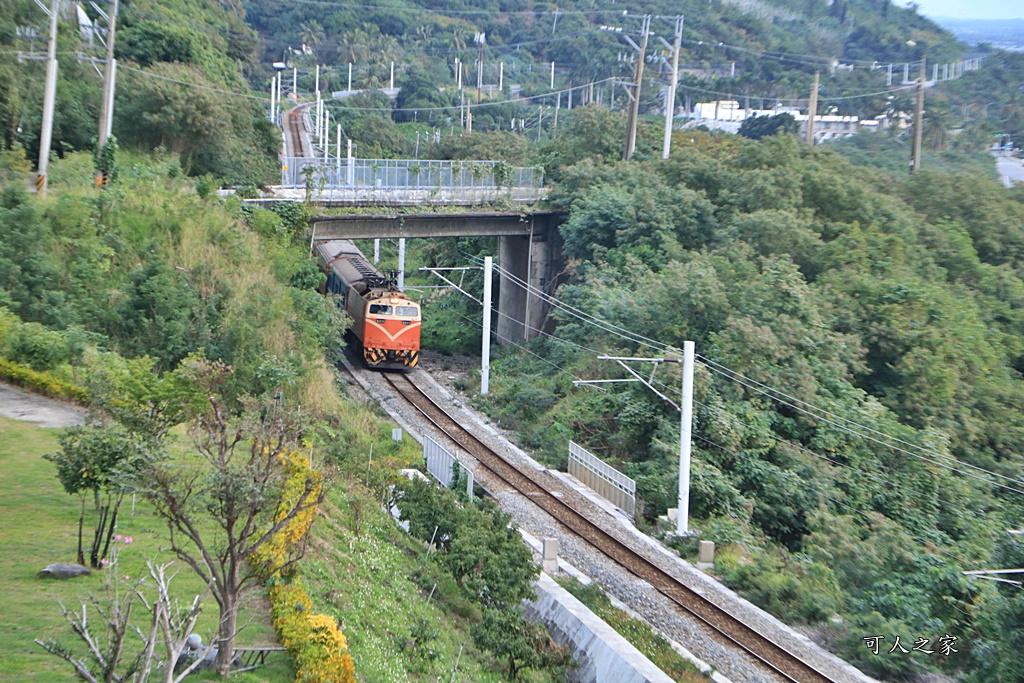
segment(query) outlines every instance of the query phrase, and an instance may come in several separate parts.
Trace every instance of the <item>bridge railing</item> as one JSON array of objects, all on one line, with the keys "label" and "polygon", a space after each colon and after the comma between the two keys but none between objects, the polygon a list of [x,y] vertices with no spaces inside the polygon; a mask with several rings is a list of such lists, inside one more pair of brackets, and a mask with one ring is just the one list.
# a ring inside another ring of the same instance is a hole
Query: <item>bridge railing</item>
[{"label": "bridge railing", "polygon": [[384,190],[413,190],[445,192],[452,190],[488,190],[539,189],[543,187],[543,170],[537,167],[514,167],[503,162],[487,161],[457,161],[390,159],[328,159],[305,157],[288,157],[282,161],[282,186],[288,188],[304,188],[309,178],[312,189],[357,188]]}]

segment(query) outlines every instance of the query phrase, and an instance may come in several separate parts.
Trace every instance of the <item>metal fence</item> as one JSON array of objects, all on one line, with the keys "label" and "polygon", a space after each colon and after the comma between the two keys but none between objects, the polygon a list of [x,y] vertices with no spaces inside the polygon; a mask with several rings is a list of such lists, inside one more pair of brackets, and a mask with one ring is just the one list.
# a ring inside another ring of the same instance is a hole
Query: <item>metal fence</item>
[{"label": "metal fence", "polygon": [[570,440],[569,449],[568,470],[571,475],[622,510],[632,519],[635,515],[636,507],[636,486],[635,481],[604,462],[575,443]]},{"label": "metal fence", "polygon": [[447,450],[428,436],[424,435],[423,440],[423,453],[427,466],[428,472],[433,476],[446,488],[451,488],[455,477],[455,467],[458,466],[461,470],[467,486],[467,496],[472,500],[473,493],[474,477],[472,472],[462,464]]},{"label": "metal fence", "polygon": [[309,179],[311,189],[332,188],[361,188],[395,190],[417,190],[442,192],[450,189],[505,191],[524,188],[539,189],[543,186],[543,171],[537,167],[513,167],[503,162],[487,161],[454,161],[399,159],[380,159],[289,157],[282,159],[282,187],[305,188]]}]

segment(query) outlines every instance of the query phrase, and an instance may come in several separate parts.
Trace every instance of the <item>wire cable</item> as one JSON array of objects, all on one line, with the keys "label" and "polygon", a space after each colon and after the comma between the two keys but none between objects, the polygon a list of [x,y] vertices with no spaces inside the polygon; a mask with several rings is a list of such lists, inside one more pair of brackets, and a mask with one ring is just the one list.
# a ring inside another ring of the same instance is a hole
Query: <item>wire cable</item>
[{"label": "wire cable", "polygon": [[[741,374],[703,356],[698,355],[699,360],[709,369],[738,383],[744,384],[737,377],[765,390],[756,389],[745,384],[749,388],[804,413],[830,423],[835,424],[811,411],[816,411],[836,420],[852,425],[857,428],[922,452],[931,456],[949,460],[956,464],[1021,485],[1021,481],[957,459],[953,456],[920,446],[864,425],[799,399]],[[768,392],[773,392],[797,404],[805,406],[811,410],[806,410],[777,399]],[[858,435],[879,443],[883,443],[875,439],[859,434]],[[903,450],[891,444],[884,444],[896,450]]]},{"label": "wire cable", "polygon": [[[704,364],[710,370],[744,386],[777,402],[809,415],[821,421],[829,424],[841,430],[907,455],[982,482],[987,485],[996,487],[1024,495],[1024,490],[1005,485],[985,478],[969,471],[965,471],[953,466],[948,463],[921,455],[875,438],[847,427],[838,422],[826,418],[783,400],[755,387]],[[1018,483],[1014,480],[974,466],[970,466],[983,472]],[[967,466],[967,464],[954,459],[957,464]]]}]

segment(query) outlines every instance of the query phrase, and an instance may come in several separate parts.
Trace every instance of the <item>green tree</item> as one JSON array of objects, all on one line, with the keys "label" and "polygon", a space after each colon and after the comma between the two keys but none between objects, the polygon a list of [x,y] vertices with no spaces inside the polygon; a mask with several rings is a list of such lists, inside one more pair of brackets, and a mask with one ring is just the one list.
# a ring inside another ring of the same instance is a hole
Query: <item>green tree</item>
[{"label": "green tree", "polygon": [[755,140],[759,140],[764,137],[782,134],[796,134],[800,128],[792,114],[784,113],[775,115],[763,115],[750,117],[744,120],[739,129],[739,135]]},{"label": "green tree", "polygon": [[320,474],[310,469],[297,489],[286,491],[284,485],[290,475],[284,462],[297,447],[307,426],[298,415],[281,406],[249,403],[239,418],[227,409],[224,392],[231,370],[225,365],[193,357],[184,361],[176,372],[199,387],[207,399],[203,409],[191,415],[189,431],[198,458],[186,461],[152,457],[147,460],[133,484],[151,502],[155,511],[169,527],[172,551],[209,585],[219,608],[217,671],[225,677],[230,671],[240,598],[267,577],[295,562],[297,557],[273,557],[257,564],[258,552],[283,528],[298,516],[322,503],[324,492]]},{"label": "green tree", "polygon": [[543,626],[532,623],[524,619],[518,607],[489,608],[484,611],[482,620],[471,628],[472,639],[479,649],[490,651],[496,658],[505,662],[509,679],[513,681],[518,680],[520,674],[529,669],[544,670],[556,670],[566,667],[572,659],[566,649],[554,643]]},{"label": "green tree", "polygon": [[86,496],[90,491],[93,495],[98,515],[90,552],[90,566],[100,569],[106,561],[117,520],[120,505],[125,495],[130,489],[131,480],[146,460],[158,451],[159,445],[130,432],[116,424],[67,428],[59,437],[61,448],[59,453],[43,456],[56,465],[58,478],[66,493],[79,496],[81,500],[78,540],[78,562],[84,565],[83,530]]}]

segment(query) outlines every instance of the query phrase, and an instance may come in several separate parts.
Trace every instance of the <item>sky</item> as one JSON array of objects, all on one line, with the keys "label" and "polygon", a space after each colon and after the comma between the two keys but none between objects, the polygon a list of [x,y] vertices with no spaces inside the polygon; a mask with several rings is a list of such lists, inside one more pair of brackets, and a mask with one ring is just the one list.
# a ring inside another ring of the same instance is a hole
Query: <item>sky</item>
[{"label": "sky", "polygon": [[[947,17],[963,19],[973,18],[978,19],[1024,19],[1024,0],[916,0],[920,13],[930,17]],[[900,4],[900,0],[896,0],[896,4]]]}]

